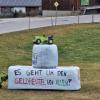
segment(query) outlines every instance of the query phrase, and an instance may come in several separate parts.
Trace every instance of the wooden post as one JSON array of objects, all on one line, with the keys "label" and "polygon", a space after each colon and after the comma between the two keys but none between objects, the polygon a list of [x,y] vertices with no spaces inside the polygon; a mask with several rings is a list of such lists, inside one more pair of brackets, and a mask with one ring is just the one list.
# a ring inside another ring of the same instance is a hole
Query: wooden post
[{"label": "wooden post", "polygon": [[30,25],[31,27],[30,23],[31,21],[30,14],[30,10],[29,13],[29,24],[28,29],[29,27],[29,33],[31,28]]}]

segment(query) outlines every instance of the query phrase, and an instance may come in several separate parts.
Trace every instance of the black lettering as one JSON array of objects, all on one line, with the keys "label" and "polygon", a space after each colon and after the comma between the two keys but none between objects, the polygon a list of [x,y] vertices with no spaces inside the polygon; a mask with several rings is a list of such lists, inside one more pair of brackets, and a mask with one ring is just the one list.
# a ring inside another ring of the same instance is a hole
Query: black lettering
[{"label": "black lettering", "polygon": [[16,77],[16,75],[21,75],[21,74],[20,70],[22,69],[19,69],[14,71]]},{"label": "black lettering", "polygon": [[53,85],[54,81],[52,80],[47,80],[47,84],[49,85]]}]

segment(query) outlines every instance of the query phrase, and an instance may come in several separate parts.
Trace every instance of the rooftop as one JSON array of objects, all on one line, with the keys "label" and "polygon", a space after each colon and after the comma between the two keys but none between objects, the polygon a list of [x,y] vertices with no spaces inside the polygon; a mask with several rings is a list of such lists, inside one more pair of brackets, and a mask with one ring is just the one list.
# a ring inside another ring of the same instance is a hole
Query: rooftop
[{"label": "rooftop", "polygon": [[35,6],[41,6],[42,4],[42,0],[0,0],[0,6],[17,6],[15,7],[19,6],[17,7],[21,6],[19,7],[28,6],[28,7]]}]

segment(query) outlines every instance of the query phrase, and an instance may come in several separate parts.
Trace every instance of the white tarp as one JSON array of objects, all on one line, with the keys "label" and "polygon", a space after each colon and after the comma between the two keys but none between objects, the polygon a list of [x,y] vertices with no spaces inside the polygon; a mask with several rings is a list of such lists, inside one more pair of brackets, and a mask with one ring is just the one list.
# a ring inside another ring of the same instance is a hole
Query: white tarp
[{"label": "white tarp", "polygon": [[38,45],[34,44],[36,45],[33,45],[32,56],[32,66],[35,68],[56,68],[58,65],[58,53],[57,46],[54,44],[50,45],[46,44],[42,44]]},{"label": "white tarp", "polygon": [[80,71],[79,67],[73,67],[75,66],[70,67],[64,66],[66,67],[58,67],[54,69],[38,69],[34,68],[31,66],[22,66],[18,65],[20,66],[10,66],[8,70],[8,89],[48,89],[52,90],[50,89],[57,90],[79,90],[81,88],[80,83]]}]

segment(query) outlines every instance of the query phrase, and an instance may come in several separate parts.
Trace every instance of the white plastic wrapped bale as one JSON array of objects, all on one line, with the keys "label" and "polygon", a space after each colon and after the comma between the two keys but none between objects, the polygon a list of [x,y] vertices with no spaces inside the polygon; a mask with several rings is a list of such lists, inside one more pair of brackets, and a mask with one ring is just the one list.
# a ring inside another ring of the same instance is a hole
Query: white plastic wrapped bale
[{"label": "white plastic wrapped bale", "polygon": [[33,45],[32,56],[32,66],[35,68],[56,68],[58,65],[58,53],[57,46],[54,44],[50,45],[46,44],[42,45],[44,44],[36,45],[37,44]]},{"label": "white plastic wrapped bale", "polygon": [[79,90],[81,88],[80,81],[80,71],[79,67],[66,67],[68,66],[62,67],[58,67],[54,69],[38,69],[34,68],[31,66],[10,66],[8,70],[8,89],[42,89],[59,90]]}]

